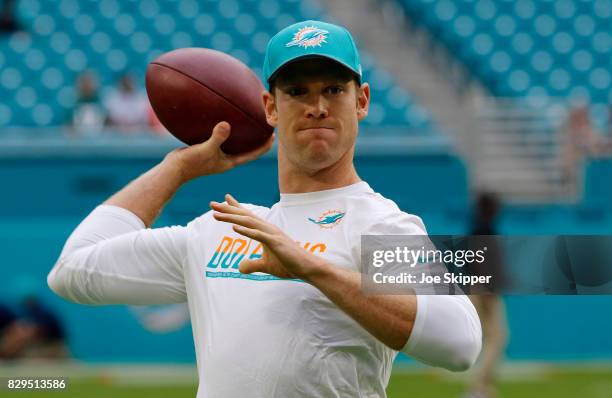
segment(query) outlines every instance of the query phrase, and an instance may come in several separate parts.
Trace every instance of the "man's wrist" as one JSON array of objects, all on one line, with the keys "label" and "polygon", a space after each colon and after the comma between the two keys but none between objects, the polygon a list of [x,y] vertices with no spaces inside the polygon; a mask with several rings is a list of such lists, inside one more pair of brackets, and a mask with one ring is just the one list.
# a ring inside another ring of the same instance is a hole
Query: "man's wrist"
[{"label": "man's wrist", "polygon": [[303,275],[299,276],[303,280],[311,284],[316,285],[316,283],[324,278],[328,277],[333,271],[333,265],[330,264],[322,258],[311,253],[307,262],[308,266],[304,268]]},{"label": "man's wrist", "polygon": [[176,157],[172,157],[166,156],[159,165],[163,172],[163,173],[168,175],[172,181],[174,181],[178,186],[182,185],[186,183],[192,179],[186,171],[185,167],[182,166],[180,162]]}]

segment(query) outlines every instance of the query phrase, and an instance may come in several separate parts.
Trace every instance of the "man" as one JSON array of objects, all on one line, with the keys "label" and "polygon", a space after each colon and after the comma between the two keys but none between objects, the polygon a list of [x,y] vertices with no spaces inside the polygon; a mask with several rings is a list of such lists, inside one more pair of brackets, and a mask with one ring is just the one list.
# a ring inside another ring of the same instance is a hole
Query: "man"
[{"label": "man", "polygon": [[78,77],[76,85],[77,97],[76,103],[74,108],[70,113],[68,120],[69,127],[72,134],[80,136],[96,136],[102,134],[107,116],[105,111],[100,102],[99,95],[98,79],[94,73],[89,71],[81,73]]},{"label": "man", "polygon": [[36,358],[53,359],[60,359],[68,357],[69,353],[65,341],[65,333],[60,319],[49,309],[44,306],[36,296],[28,295],[23,299],[19,316],[15,314],[0,303],[0,359]]},{"label": "man", "polygon": [[496,383],[499,365],[502,361],[507,343],[508,335],[506,314],[503,297],[498,295],[504,291],[504,284],[507,283],[503,268],[504,264],[501,244],[497,238],[498,232],[497,227],[501,204],[496,195],[488,192],[479,192],[476,196],[476,202],[474,208],[474,217],[471,229],[471,234],[477,236],[485,235],[492,237],[487,242],[487,259],[482,263],[471,267],[472,272],[481,275],[495,275],[495,283],[489,286],[494,290],[489,293],[481,292],[470,296],[480,317],[483,331],[483,341],[482,354],[476,371],[472,374],[472,378],[465,398],[492,398],[498,396]]},{"label": "man", "polygon": [[148,119],[148,102],[146,97],[137,88],[133,78],[131,74],[125,74],[120,80],[117,89],[110,94],[104,103],[108,117],[108,121],[111,126],[125,133],[142,131],[147,127]]},{"label": "man", "polygon": [[189,301],[200,377],[199,397],[384,397],[394,357],[400,350],[423,362],[456,370],[466,370],[475,360],[481,348],[481,330],[477,314],[467,298],[456,296],[365,296],[360,289],[360,234],[426,234],[420,218],[401,212],[394,203],[376,193],[358,177],[352,162],[359,121],[367,116],[370,93],[369,85],[362,83],[358,52],[348,30],[318,21],[306,21],[285,28],[269,41],[263,70],[269,90],[262,93],[267,122],[277,128],[280,201],[271,208],[240,203],[228,193],[225,203],[211,202],[211,210],[184,227],[148,229],[172,195],[186,181],[209,174],[220,173],[260,156],[270,148],[272,141],[248,154],[227,156],[218,149],[231,132],[228,123],[220,122],[207,142],[171,152],[163,161],[94,210],[72,234],[48,280],[52,289],[69,300],[90,304],[157,304]]}]

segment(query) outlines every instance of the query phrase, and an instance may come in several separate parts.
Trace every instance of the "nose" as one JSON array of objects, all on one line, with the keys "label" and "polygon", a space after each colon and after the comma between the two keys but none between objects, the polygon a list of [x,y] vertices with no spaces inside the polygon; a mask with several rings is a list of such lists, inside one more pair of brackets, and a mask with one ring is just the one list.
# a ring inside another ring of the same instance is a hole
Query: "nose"
[{"label": "nose", "polygon": [[314,97],[308,106],[306,110],[306,118],[314,118],[316,119],[325,118],[328,116],[328,105],[327,101],[324,96],[320,95]]}]

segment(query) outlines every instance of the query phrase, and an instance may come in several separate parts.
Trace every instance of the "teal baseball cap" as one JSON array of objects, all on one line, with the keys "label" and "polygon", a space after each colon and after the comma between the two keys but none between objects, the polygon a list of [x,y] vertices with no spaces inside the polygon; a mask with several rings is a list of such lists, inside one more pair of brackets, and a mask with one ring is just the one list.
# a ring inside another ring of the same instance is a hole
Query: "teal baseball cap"
[{"label": "teal baseball cap", "polygon": [[304,58],[323,57],[336,61],[355,73],[361,82],[362,72],[358,50],[352,37],[348,30],[341,26],[314,20],[309,20],[296,23],[285,28],[280,31],[270,39],[266,50],[263,68],[263,78],[269,90],[271,80],[282,67],[296,60]]}]

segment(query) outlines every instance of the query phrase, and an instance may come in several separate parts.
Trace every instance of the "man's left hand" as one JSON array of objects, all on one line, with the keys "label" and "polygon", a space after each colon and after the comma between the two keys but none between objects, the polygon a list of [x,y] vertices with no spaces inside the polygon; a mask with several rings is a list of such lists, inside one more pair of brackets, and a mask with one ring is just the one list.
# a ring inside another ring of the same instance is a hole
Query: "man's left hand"
[{"label": "man's left hand", "polygon": [[282,278],[297,278],[307,280],[309,274],[322,264],[319,258],[313,254],[306,251],[276,226],[263,220],[241,206],[239,202],[228,193],[225,197],[227,203],[211,202],[210,206],[215,211],[213,215],[216,220],[232,223],[234,231],[238,233],[261,243],[263,247],[262,257],[256,260],[246,259],[239,264],[239,269],[241,273],[249,274],[253,272],[262,272]]}]

